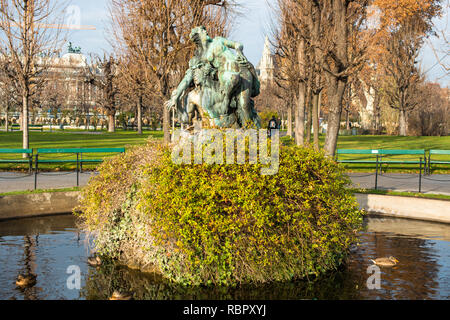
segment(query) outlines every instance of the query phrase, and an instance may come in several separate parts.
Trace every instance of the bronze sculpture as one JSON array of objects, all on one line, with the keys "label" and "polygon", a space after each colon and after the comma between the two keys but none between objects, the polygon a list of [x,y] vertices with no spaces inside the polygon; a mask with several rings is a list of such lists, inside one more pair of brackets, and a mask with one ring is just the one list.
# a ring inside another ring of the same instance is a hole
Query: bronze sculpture
[{"label": "bronze sculpture", "polygon": [[183,123],[191,124],[195,115],[203,120],[209,119],[211,126],[221,128],[239,128],[253,125],[260,129],[260,119],[255,110],[253,98],[259,94],[260,84],[254,67],[242,53],[242,44],[220,37],[212,39],[208,36],[205,28],[201,26],[193,29],[190,34],[190,38],[197,46],[194,55],[189,62],[189,67],[184,77],[172,94],[171,99],[165,103],[166,107],[176,109],[178,120]]}]

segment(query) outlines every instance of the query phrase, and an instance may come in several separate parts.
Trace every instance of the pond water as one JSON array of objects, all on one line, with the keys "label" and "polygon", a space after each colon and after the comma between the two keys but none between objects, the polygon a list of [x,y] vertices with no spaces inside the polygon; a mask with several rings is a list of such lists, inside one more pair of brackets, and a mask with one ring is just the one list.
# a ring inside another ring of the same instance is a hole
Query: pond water
[{"label": "pond water", "polygon": [[[401,219],[374,217],[365,219],[365,230],[360,233],[360,243],[352,249],[347,265],[340,270],[326,275],[312,281],[300,281],[253,286],[204,288],[185,288],[169,284],[155,274],[147,274],[112,264],[96,268],[88,266],[86,262],[89,253],[85,235],[77,230],[74,217],[68,215],[51,217],[33,218],[0,222],[0,299],[107,299],[114,290],[133,292],[134,299],[347,299],[450,299],[450,225]],[[381,268],[380,289],[367,289],[366,281],[371,275],[366,272],[372,258],[390,256],[396,257],[401,263],[392,268]],[[37,275],[37,282],[35,286],[25,289],[16,288],[15,279],[21,273],[33,273]],[[78,266],[81,273],[81,289],[68,289],[67,280],[72,273],[67,273],[67,269],[73,265]]]}]

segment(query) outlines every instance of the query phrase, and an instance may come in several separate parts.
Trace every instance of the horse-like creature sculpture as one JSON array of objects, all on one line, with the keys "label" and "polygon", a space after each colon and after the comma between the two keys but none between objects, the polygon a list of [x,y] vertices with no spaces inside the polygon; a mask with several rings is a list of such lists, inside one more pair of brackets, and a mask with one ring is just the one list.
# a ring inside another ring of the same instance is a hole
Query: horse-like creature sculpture
[{"label": "horse-like creature sculpture", "polygon": [[197,27],[192,30],[190,38],[197,46],[195,53],[189,62],[189,67],[184,77],[172,94],[171,99],[165,103],[166,107],[177,109],[177,119],[182,123],[191,124],[194,117],[204,120],[209,119],[212,126],[221,128],[240,127],[252,124],[260,128],[260,119],[255,110],[252,98],[259,94],[260,84],[254,67],[245,57],[242,52],[243,46],[239,43],[220,37],[210,39],[204,27]]}]

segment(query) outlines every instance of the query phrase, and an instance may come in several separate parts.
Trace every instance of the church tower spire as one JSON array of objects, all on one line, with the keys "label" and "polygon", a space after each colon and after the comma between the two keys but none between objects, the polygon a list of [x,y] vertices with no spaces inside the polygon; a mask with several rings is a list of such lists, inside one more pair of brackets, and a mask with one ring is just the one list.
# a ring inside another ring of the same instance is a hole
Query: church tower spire
[{"label": "church tower spire", "polygon": [[274,62],[272,54],[270,48],[270,42],[268,36],[266,36],[265,41],[262,57],[259,64],[260,78],[261,83],[266,83],[272,81],[274,76]]}]

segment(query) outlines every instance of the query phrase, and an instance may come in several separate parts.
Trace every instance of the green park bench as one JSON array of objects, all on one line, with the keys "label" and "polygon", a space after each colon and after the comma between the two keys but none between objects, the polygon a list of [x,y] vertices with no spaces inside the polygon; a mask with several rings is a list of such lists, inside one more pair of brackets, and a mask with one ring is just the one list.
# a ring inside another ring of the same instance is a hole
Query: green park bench
[{"label": "green park bench", "polygon": [[[359,164],[374,164],[378,165],[387,164],[422,164],[426,165],[426,155],[424,149],[338,149],[336,161],[340,163]],[[407,159],[402,159],[396,158],[392,159],[391,156],[397,157],[398,156],[405,156],[403,155],[410,156],[418,155],[420,159],[416,160],[411,157]],[[345,159],[339,159],[339,155],[358,155],[361,156],[357,158]]]},{"label": "green park bench", "polygon": [[[43,125],[35,125],[29,124],[28,127],[30,131],[39,131],[43,132]],[[14,130],[20,131],[20,125],[16,124],[14,124],[10,126],[11,130],[10,128],[11,131],[16,131]]]},{"label": "green park bench", "polygon": [[[387,164],[421,164],[426,163],[426,151],[423,149],[381,149],[380,152],[381,160],[380,158],[380,163]],[[419,156],[419,160],[413,160],[412,158],[408,160],[402,159],[386,159],[387,156],[397,156],[400,155],[409,155],[413,156],[415,155]]]},{"label": "green park bench", "polygon": [[[38,148],[35,157],[35,169],[38,163],[76,163],[77,165],[81,165],[84,163],[99,163],[103,161],[103,157],[91,158],[83,158],[83,154],[98,154],[117,153],[121,153],[125,152],[125,148]],[[39,159],[39,155],[56,155],[56,157],[51,158]],[[67,159],[67,156],[60,156],[64,154],[71,154],[76,155],[76,157]]]},{"label": "green park bench", "polygon": [[[37,148],[35,156],[35,190],[37,186],[37,176],[39,164],[68,163],[76,163],[77,183],[77,187],[79,184],[79,173],[83,163],[99,163],[103,162],[103,158],[109,154],[121,153],[125,152],[125,148]],[[83,154],[85,155],[87,154],[94,155],[96,158],[83,158]],[[67,156],[71,154],[76,156],[74,157]],[[49,156],[49,158],[41,158],[46,156]]]},{"label": "green park bench", "polygon": [[[380,154],[379,153],[380,150],[376,149],[339,149],[338,148],[337,153],[336,161],[340,163],[346,163],[369,164],[373,164],[377,163],[376,158],[376,156]],[[354,158],[350,159],[339,159],[340,154],[341,155],[362,155],[362,157],[359,157],[355,159]]]},{"label": "green park bench", "polygon": [[[4,149],[0,149],[0,153],[2,156],[7,154],[11,154],[16,156],[15,158],[8,158],[10,157],[0,159],[0,163],[13,163],[11,164],[18,163],[27,163],[29,166],[30,173],[32,169],[33,151],[32,149],[18,149],[2,148]],[[18,154],[27,154],[27,158],[22,158],[18,159],[17,156]]]},{"label": "green park bench", "polygon": [[[359,164],[375,164],[376,168],[375,175],[375,190],[378,186],[378,171],[382,172],[382,164],[420,164],[419,179],[419,193],[421,192],[422,170],[422,164],[425,171],[426,169],[426,155],[424,149],[337,149],[336,161],[340,163]],[[348,159],[348,155],[359,155],[360,157],[356,159],[354,158]],[[347,159],[339,159],[339,155],[346,155]],[[398,158],[398,156],[408,156],[405,158]],[[420,156],[417,161],[414,156]]]},{"label": "green park bench", "polygon": [[432,173],[431,172],[431,165],[434,164],[450,164],[450,159],[446,160],[438,159],[440,160],[433,160],[432,157],[431,159],[432,155],[450,155],[450,150],[436,150],[432,149],[429,151],[428,160],[428,174]]}]

